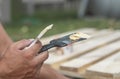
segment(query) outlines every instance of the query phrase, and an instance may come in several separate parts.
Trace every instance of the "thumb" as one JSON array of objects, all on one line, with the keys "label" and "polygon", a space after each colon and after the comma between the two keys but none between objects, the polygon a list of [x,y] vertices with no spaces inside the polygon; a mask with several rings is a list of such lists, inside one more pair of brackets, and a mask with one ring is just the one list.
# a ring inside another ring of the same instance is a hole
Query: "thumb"
[{"label": "thumb", "polygon": [[23,40],[22,40],[15,43],[15,47],[20,50],[21,50],[30,45],[32,42],[31,40],[25,40],[27,39]]}]

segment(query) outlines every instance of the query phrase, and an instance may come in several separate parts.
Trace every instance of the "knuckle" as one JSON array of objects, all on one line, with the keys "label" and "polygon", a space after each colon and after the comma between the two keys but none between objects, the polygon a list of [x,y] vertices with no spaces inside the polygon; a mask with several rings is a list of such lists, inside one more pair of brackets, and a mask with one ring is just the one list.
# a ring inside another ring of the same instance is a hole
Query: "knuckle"
[{"label": "knuckle", "polygon": [[37,66],[37,62],[33,61],[31,61],[30,64],[31,67],[36,67]]},{"label": "knuckle", "polygon": [[42,46],[40,44],[36,44],[36,48],[38,49]]},{"label": "knuckle", "polygon": [[48,58],[49,54],[45,52],[42,56],[41,60],[44,61]]},{"label": "knuckle", "polygon": [[40,50],[40,46],[38,45],[35,46],[31,48],[31,52],[36,53]]},{"label": "knuckle", "polygon": [[42,47],[42,43],[39,41],[38,43],[37,41],[37,45],[40,49]]},{"label": "knuckle", "polygon": [[32,53],[31,55],[30,52],[28,52],[24,54],[24,57],[27,59],[32,59],[33,57]]}]

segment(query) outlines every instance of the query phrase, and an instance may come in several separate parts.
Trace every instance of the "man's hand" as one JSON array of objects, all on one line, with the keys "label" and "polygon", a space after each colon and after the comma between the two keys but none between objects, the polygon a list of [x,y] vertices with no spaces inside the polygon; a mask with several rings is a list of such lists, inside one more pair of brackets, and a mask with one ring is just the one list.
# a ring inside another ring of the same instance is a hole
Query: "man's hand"
[{"label": "man's hand", "polygon": [[47,53],[42,53],[38,55],[37,56],[37,52],[41,49],[40,48],[43,46],[38,42],[34,45],[31,47],[27,49],[23,49],[26,47],[31,43],[29,40],[23,40],[12,44],[2,55],[1,53],[0,62],[0,79],[37,79],[37,75],[39,75],[39,71],[43,63],[47,58],[48,57],[48,53],[46,52]]}]

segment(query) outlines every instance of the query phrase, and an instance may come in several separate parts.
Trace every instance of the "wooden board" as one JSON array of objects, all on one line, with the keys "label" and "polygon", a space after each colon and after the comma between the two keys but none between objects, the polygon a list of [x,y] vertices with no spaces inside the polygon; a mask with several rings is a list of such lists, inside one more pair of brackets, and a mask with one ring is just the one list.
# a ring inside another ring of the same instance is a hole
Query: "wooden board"
[{"label": "wooden board", "polygon": [[104,46],[98,49],[88,53],[89,54],[86,54],[74,59],[64,63],[60,65],[60,68],[64,70],[76,72],[82,72],[86,70],[86,68],[90,66],[103,59],[106,57],[107,57],[115,53],[116,53],[116,51],[120,50],[120,46],[117,45],[120,45],[120,41],[117,42],[115,42],[110,44],[106,46]]},{"label": "wooden board", "polygon": [[[49,50],[49,57],[47,61],[44,63],[50,66],[59,71],[59,72],[68,76],[80,78],[86,78],[86,69],[97,63],[98,63],[106,58],[115,54],[120,48],[119,46],[120,42],[120,33],[119,29],[118,31],[105,30],[101,30],[85,29],[81,29],[82,31],[80,32],[85,31],[82,33],[88,33],[91,37],[91,38],[85,41],[80,42],[73,44],[70,46],[65,47],[61,48],[60,47],[60,51],[64,52],[61,56],[61,53],[59,56],[58,51],[59,49],[55,48]],[[43,39],[44,43],[45,44],[49,42],[50,40],[61,37],[68,34],[69,34],[74,32],[68,32],[66,33],[60,34]],[[117,75],[118,79],[120,78]],[[73,63],[72,64],[72,65],[69,64]],[[81,30],[76,30],[79,31]],[[102,52],[104,53],[101,53]]]},{"label": "wooden board", "polygon": [[102,61],[101,61],[98,63],[94,65],[87,69],[86,73],[86,77],[89,79],[120,79],[120,50],[119,52],[108,58]]},{"label": "wooden board", "polygon": [[92,50],[104,45],[113,41],[114,40],[118,39],[120,36],[119,32],[115,32],[113,33],[114,32],[110,33],[110,34],[106,36],[106,35],[102,37],[93,38],[93,39],[86,41],[83,43],[79,43],[75,44],[73,48],[76,48],[74,50],[76,51],[69,54],[59,56],[52,54],[51,53],[47,61],[45,62],[48,64],[52,65],[53,63],[53,66],[57,66],[55,64],[59,65],[58,64],[58,63],[61,64],[59,63],[64,62],[72,59],[84,54],[88,53],[88,51],[92,51]]}]

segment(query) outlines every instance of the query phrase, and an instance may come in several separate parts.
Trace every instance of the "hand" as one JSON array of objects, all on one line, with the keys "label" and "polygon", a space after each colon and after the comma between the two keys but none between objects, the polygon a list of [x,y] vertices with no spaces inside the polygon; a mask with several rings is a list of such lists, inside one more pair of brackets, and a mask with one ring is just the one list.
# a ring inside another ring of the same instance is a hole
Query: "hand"
[{"label": "hand", "polygon": [[48,57],[48,53],[47,52],[39,54],[38,56],[37,53],[39,51],[42,46],[40,43],[41,42],[38,42],[34,45],[28,49],[23,49],[26,47],[29,45],[30,45],[31,42],[28,40],[23,40],[12,44],[2,55],[0,59],[0,79],[36,79],[37,77],[38,74],[39,76],[39,71],[43,63],[47,58]]}]

